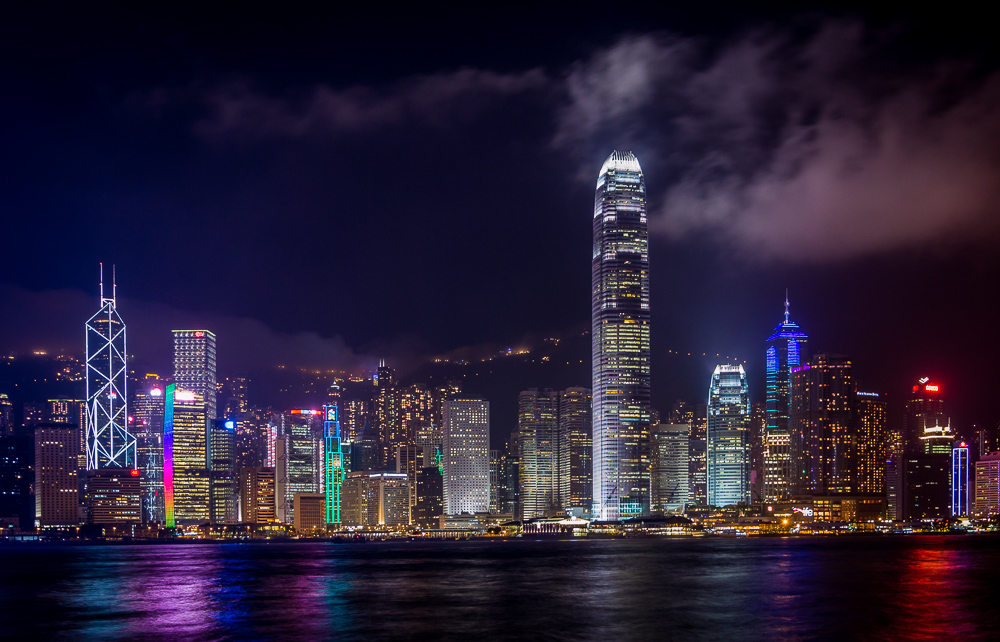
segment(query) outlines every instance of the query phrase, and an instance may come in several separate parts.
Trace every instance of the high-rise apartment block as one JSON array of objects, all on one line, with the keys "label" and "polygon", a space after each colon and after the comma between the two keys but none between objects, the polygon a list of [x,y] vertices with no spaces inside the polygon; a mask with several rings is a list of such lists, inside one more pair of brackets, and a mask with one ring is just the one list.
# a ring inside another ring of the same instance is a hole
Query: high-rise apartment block
[{"label": "high-rise apartment block", "polygon": [[791,369],[799,366],[806,357],[807,336],[796,323],[790,321],[788,297],[786,293],[784,321],[776,327],[766,343],[766,380],[765,397],[764,468],[763,492],[765,501],[772,502],[787,500],[790,493],[791,468],[790,463],[791,450],[790,421],[791,397]]},{"label": "high-rise apartment block", "polygon": [[717,366],[712,376],[708,398],[707,446],[706,451],[707,486],[707,503],[713,506],[727,506],[750,502],[749,475],[749,443],[748,439],[750,412],[749,389],[745,370],[742,365],[726,365]]},{"label": "high-rise apartment block", "polygon": [[615,151],[604,162],[597,181],[593,219],[592,289],[593,447],[593,488],[595,517],[600,520],[616,520],[642,514],[649,511],[650,354],[650,305],[648,239],[645,183],[640,165],[633,153]]},{"label": "high-rise apartment block", "polygon": [[443,466],[444,508],[446,514],[475,513],[488,512],[490,496],[489,460],[490,436],[489,402],[478,398],[456,396],[444,401],[443,424]]}]

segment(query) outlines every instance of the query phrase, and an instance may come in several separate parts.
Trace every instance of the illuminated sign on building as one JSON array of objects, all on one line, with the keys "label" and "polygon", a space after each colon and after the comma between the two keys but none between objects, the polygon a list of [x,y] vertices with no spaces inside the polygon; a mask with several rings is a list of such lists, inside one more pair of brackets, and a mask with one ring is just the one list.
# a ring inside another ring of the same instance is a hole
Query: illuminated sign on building
[{"label": "illuminated sign on building", "polygon": [[934,384],[928,384],[924,386],[925,391],[932,392],[938,392],[939,390],[939,386]]},{"label": "illuminated sign on building", "polygon": [[321,411],[317,410],[295,409],[289,410],[289,414],[294,415],[310,415],[317,416],[322,414]]}]

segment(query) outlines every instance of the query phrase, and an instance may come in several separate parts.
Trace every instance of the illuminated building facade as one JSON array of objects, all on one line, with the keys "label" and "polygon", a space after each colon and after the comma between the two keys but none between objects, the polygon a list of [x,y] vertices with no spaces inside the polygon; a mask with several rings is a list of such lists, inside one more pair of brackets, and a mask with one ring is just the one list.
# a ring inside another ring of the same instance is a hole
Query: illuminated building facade
[{"label": "illuminated building facade", "polygon": [[343,524],[349,526],[365,526],[369,527],[390,526],[406,526],[409,521],[409,491],[406,473],[360,471],[346,474],[344,485]]},{"label": "illuminated building facade", "polygon": [[707,404],[696,404],[685,422],[676,418],[675,423],[689,423],[691,427],[689,442],[689,502],[695,505],[707,505]]},{"label": "illuminated building facade", "polygon": [[783,501],[789,499],[791,474],[790,459],[791,454],[790,421],[791,393],[791,369],[799,366],[806,357],[807,336],[796,323],[790,321],[788,296],[786,291],[784,321],[776,327],[766,343],[765,429],[764,434],[764,501],[771,502]]},{"label": "illuminated building facade", "polygon": [[326,496],[322,493],[296,493],[293,499],[294,505],[294,515],[293,528],[300,534],[312,531],[318,531],[324,529],[326,522]]},{"label": "illuminated building facade", "polygon": [[791,434],[792,494],[812,494],[819,495],[855,492],[856,472],[856,450],[854,446],[854,428],[853,406],[855,398],[855,389],[850,360],[845,357],[821,353],[814,356],[809,363],[792,368],[792,399],[790,415]]},{"label": "illuminated building facade", "polygon": [[296,493],[320,493],[323,440],[317,436],[318,426],[323,419],[322,412],[318,410],[294,409],[282,414],[282,431],[277,443],[277,479],[276,496],[278,521],[291,524],[294,520],[294,509],[293,498]]},{"label": "illuminated building facade", "polygon": [[[561,392],[559,410],[560,433],[565,436],[568,450],[566,460],[560,464],[568,469],[569,481],[567,504],[569,508],[577,508],[589,514],[593,504],[592,482],[593,466],[592,431],[592,417],[591,413],[592,397],[591,390],[583,387],[571,387]],[[496,512],[513,512],[505,508]]]},{"label": "illuminated building facade", "polygon": [[245,469],[241,472],[240,510],[240,521],[245,523],[260,524],[272,523],[276,521],[276,505],[275,498],[276,488],[275,469],[271,467],[252,467]]},{"label": "illuminated building facade", "polygon": [[885,482],[887,453],[887,405],[884,395],[874,392],[857,391],[855,401],[855,422],[857,457],[857,477],[856,492],[867,494],[883,494],[887,491]]},{"label": "illuminated building facade", "polygon": [[147,375],[145,380],[139,386],[134,396],[132,405],[133,431],[137,441],[137,467],[140,471],[141,498],[144,523],[164,523],[163,450],[163,433],[165,398],[165,387],[155,375]]},{"label": "illuminated building facade", "polygon": [[952,449],[955,437],[949,425],[944,426],[937,425],[924,427],[924,435],[920,438],[921,453],[908,455],[905,460],[904,479],[905,519],[945,519],[951,516]]},{"label": "illuminated building facade", "polygon": [[904,445],[905,454],[922,454],[924,450],[923,438],[927,427],[944,426],[949,425],[950,421],[945,411],[945,402],[941,385],[927,377],[922,377],[912,387],[912,394],[906,402],[905,414]]},{"label": "illuminated building facade", "polygon": [[750,412],[749,389],[745,370],[742,365],[718,365],[712,376],[708,398],[707,444],[706,449],[707,484],[707,501],[709,505],[721,507],[750,502],[749,475],[749,443],[748,439]]},{"label": "illuminated building facade", "polygon": [[963,441],[955,444],[952,449],[951,468],[951,517],[967,517],[971,515],[970,488],[970,450],[968,444]]},{"label": "illuminated building facade", "polygon": [[137,458],[135,437],[128,430],[127,393],[126,327],[116,309],[116,284],[112,284],[112,295],[109,299],[103,295],[103,266],[100,288],[101,309],[86,322],[86,342],[87,364],[86,373],[87,418],[86,463],[88,471],[106,467],[131,469],[135,467]]},{"label": "illuminated building facade", "polygon": [[210,473],[208,457],[208,427],[206,423],[206,406],[202,395],[192,391],[180,389],[176,384],[169,384],[165,390],[164,437],[164,489],[165,521],[166,526],[202,524],[210,521]]},{"label": "illuminated building facade", "polygon": [[325,508],[325,520],[328,525],[340,525],[341,521],[343,483],[346,474],[344,453],[342,448],[338,405],[333,404],[323,406],[324,428],[324,491],[326,495]]},{"label": "illuminated building facade", "polygon": [[394,370],[381,361],[377,371],[376,379],[375,416],[379,447],[379,456],[378,467],[382,469],[388,469],[392,467],[396,444],[405,443],[400,405],[401,401],[401,392],[395,377]]},{"label": "illuminated building facade", "polygon": [[444,508],[446,514],[488,512],[490,496],[489,460],[490,434],[489,402],[478,398],[454,397],[447,400],[444,405],[443,448],[443,470]]},{"label": "illuminated building facade", "polygon": [[104,468],[87,472],[87,497],[88,521],[93,524],[106,525],[133,525],[141,522],[141,502],[140,473],[139,469]]},{"label": "illuminated building facade", "polygon": [[690,426],[686,424],[659,424],[652,430],[651,461],[651,499],[654,510],[682,512],[688,503],[689,479],[689,448]]},{"label": "illuminated building facade", "polygon": [[0,393],[0,438],[7,437],[13,437],[15,433],[13,419],[13,406],[9,396],[5,393]]},{"label": "illuminated building facade", "polygon": [[35,524],[42,528],[75,526],[80,523],[79,514],[78,450],[79,441],[76,428],[62,423],[40,423],[34,430],[34,472]]},{"label": "illuminated building facade", "polygon": [[988,517],[1000,514],[1000,452],[992,452],[980,458],[975,465],[975,497],[974,510],[976,515],[982,517]]},{"label": "illuminated building facade", "polygon": [[596,188],[593,224],[592,288],[593,450],[594,519],[611,521],[640,515],[649,511],[649,463],[648,459],[650,416],[650,306],[648,240],[645,185],[641,168],[633,153],[614,151],[601,168]]},{"label": "illuminated building facade", "polygon": [[568,462],[566,455],[568,448],[565,437],[560,431],[559,410],[559,393],[549,390],[531,389],[520,393],[518,399],[518,417],[522,519],[529,519],[546,516],[547,511],[552,514],[562,509],[567,500],[569,478],[562,474],[561,460]]},{"label": "illuminated building facade", "polygon": [[173,330],[174,364],[173,383],[181,390],[190,391],[200,395],[204,401],[206,422],[217,418],[216,336],[213,332],[206,330]]},{"label": "illuminated building facade", "polygon": [[213,419],[209,442],[210,494],[210,519],[213,524],[236,524],[239,520],[238,496],[239,486],[237,475],[236,422],[235,418]]}]

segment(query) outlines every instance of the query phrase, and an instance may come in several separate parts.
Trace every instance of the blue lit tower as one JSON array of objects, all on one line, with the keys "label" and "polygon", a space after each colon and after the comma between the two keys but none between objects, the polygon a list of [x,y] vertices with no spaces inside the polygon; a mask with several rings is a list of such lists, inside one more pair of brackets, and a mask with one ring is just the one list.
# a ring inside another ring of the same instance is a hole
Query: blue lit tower
[{"label": "blue lit tower", "polygon": [[970,516],[969,475],[970,468],[969,461],[969,448],[967,442],[962,441],[955,443],[952,449],[952,462],[951,487],[952,492],[951,517],[966,517]]},{"label": "blue lit tower", "polygon": [[804,351],[808,337],[801,330],[799,325],[790,321],[788,296],[786,290],[784,321],[776,327],[772,335],[767,339],[766,362],[764,484],[764,501],[771,502],[786,500],[790,493],[790,427],[791,369],[800,365],[805,356]]},{"label": "blue lit tower", "polygon": [[129,432],[127,423],[126,344],[126,327],[116,309],[116,283],[113,275],[112,297],[105,299],[103,287],[103,265],[101,265],[100,291],[101,309],[86,322],[86,360],[87,428],[86,461],[87,470],[95,470],[103,468],[135,468],[137,460],[137,443],[135,437]]},{"label": "blue lit tower", "polygon": [[749,471],[750,467],[749,436],[750,402],[746,373],[742,365],[720,365],[715,368],[710,385],[708,403],[706,459],[707,481],[707,504],[720,507],[750,502]]},{"label": "blue lit tower", "polygon": [[594,517],[599,520],[618,520],[647,512],[649,508],[650,331],[648,239],[644,178],[638,161],[632,153],[615,151],[605,160],[597,182],[593,222],[594,236],[592,267],[593,469]]},{"label": "blue lit tower", "polygon": [[337,404],[324,405],[324,489],[326,496],[326,524],[331,525],[339,525],[342,521],[341,515],[342,503],[342,489],[345,476],[344,455],[341,444],[339,414]]}]

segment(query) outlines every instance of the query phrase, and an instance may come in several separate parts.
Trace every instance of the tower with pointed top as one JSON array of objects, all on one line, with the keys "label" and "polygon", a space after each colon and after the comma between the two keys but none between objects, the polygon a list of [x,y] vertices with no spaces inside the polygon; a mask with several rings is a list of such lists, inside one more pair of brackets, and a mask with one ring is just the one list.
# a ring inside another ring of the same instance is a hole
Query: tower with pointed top
[{"label": "tower with pointed top", "polygon": [[592,287],[593,451],[593,495],[594,517],[599,520],[616,520],[635,516],[649,511],[650,336],[648,234],[644,177],[636,157],[630,152],[615,151],[605,161],[597,181],[593,219]]},{"label": "tower with pointed top", "polygon": [[103,263],[100,272],[100,285],[101,309],[86,322],[86,368],[87,419],[86,460],[87,470],[106,468],[135,468],[137,460],[137,445],[135,437],[129,431],[127,421],[127,392],[126,327],[116,309],[116,281],[113,271],[112,297],[105,297],[103,286]]},{"label": "tower with pointed top", "polygon": [[790,493],[791,465],[790,461],[791,449],[790,427],[791,369],[800,365],[805,356],[804,351],[808,337],[801,330],[799,325],[790,321],[788,293],[787,289],[784,305],[784,321],[778,325],[766,342],[765,441],[764,466],[764,500],[770,502],[788,499]]}]

